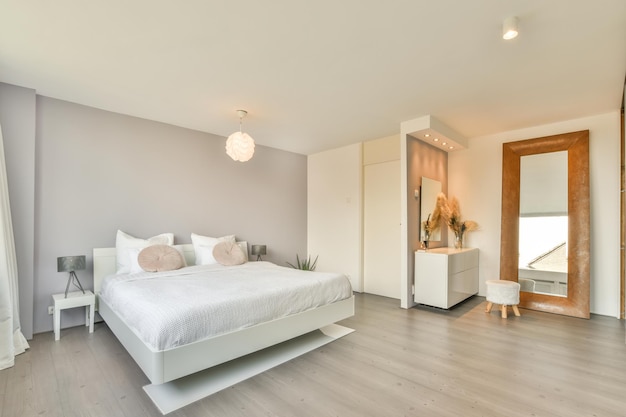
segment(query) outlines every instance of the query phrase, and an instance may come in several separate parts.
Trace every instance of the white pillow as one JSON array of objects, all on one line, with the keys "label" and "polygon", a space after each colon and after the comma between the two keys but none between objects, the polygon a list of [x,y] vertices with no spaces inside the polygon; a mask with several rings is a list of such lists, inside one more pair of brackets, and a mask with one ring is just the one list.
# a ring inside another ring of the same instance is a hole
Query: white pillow
[{"label": "white pillow", "polygon": [[213,257],[213,250],[216,245],[210,245],[204,246],[199,246],[195,251],[196,253],[196,265],[207,265],[218,264],[217,260]]},{"label": "white pillow", "polygon": [[[137,248],[140,250],[144,248],[155,244],[172,245],[174,240],[174,236],[173,233],[165,233],[146,239],[137,238],[118,230],[116,236],[116,259],[117,273],[131,273],[131,262],[130,249]],[[134,261],[135,263],[139,250],[135,255],[133,252]]]},{"label": "white pillow", "polygon": [[222,241],[232,242],[235,243],[235,235],[228,235],[217,238],[199,235],[192,233],[191,238],[195,253],[196,265],[201,265],[216,264],[217,262],[212,254],[213,248],[216,244]]},{"label": "white pillow", "polygon": [[140,265],[139,264],[138,260],[138,256],[142,248],[128,248],[127,250],[129,262],[129,272],[127,273],[133,274],[135,273],[144,272]]},{"label": "white pillow", "polygon": [[247,241],[236,241],[237,245],[240,247],[244,254],[245,259],[246,263],[249,259],[248,254],[248,246]]},{"label": "white pillow", "polygon": [[187,267],[188,265],[185,257],[185,253],[183,249],[183,245],[173,245],[173,246],[181,255],[183,262],[183,267]]}]

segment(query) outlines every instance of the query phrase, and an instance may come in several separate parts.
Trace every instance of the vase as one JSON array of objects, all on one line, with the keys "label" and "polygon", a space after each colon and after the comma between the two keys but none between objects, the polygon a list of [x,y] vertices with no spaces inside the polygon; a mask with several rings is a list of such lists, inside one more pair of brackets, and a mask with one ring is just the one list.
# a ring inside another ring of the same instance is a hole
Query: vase
[{"label": "vase", "polygon": [[461,232],[455,232],[455,243],[454,245],[456,249],[462,249],[463,247],[463,233]]}]

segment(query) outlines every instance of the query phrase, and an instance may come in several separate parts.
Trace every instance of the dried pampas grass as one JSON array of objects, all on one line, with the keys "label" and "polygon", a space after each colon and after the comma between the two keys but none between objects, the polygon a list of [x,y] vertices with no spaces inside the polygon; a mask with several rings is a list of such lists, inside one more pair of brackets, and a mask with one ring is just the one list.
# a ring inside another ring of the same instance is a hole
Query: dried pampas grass
[{"label": "dried pampas grass", "polygon": [[437,198],[437,203],[440,207],[441,216],[442,216],[449,227],[456,235],[461,235],[467,231],[478,230],[478,224],[474,221],[468,220],[464,222],[461,218],[461,214],[460,205],[456,197],[452,197],[448,200],[443,193],[440,193]]}]

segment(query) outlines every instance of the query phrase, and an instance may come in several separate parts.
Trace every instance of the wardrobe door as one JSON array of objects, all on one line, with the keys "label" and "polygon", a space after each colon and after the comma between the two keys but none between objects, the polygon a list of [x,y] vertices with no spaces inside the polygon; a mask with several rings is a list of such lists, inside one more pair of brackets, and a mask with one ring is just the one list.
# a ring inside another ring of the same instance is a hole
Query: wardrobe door
[{"label": "wardrobe door", "polygon": [[385,162],[364,165],[364,250],[363,254],[364,274],[364,292],[399,299],[400,295],[400,172],[400,160]]}]

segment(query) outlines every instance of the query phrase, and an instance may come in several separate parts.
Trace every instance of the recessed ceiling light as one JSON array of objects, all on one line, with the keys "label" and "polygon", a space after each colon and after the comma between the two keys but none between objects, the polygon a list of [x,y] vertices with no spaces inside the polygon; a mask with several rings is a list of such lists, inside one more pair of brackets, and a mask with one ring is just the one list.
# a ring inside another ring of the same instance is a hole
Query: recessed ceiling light
[{"label": "recessed ceiling light", "polygon": [[430,137],[430,134],[427,133],[424,135],[426,138]]},{"label": "recessed ceiling light", "polygon": [[438,138],[434,138],[433,140],[434,142],[438,142],[440,140]]},{"label": "recessed ceiling light", "polygon": [[518,18],[514,16],[506,18],[503,23],[503,32],[502,36],[504,40],[510,40],[516,38],[518,35]]},{"label": "recessed ceiling light", "polygon": [[446,146],[447,144],[447,142],[442,142],[442,146]]},{"label": "recessed ceiling light", "polygon": [[454,146],[450,146],[449,148],[450,150],[454,149]]}]

